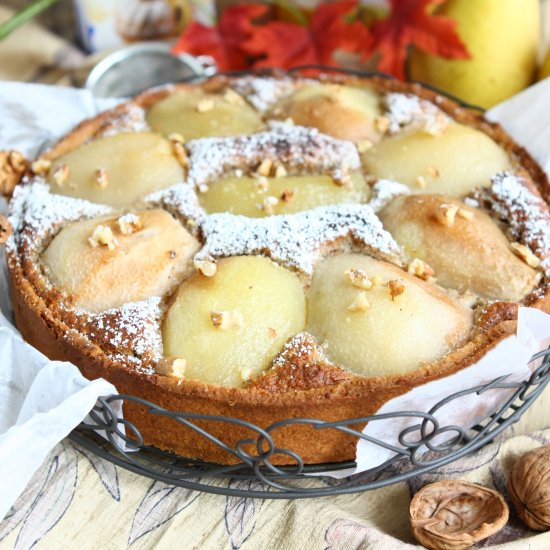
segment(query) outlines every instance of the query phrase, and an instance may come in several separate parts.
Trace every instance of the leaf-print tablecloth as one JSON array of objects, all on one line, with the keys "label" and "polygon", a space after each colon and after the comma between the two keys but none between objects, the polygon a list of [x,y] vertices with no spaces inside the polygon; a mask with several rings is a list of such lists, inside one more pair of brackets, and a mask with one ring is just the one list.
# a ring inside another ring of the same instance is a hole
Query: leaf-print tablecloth
[{"label": "leaf-print tablecloth", "polygon": [[[115,466],[67,440],[62,441],[50,455],[0,526],[0,548],[29,549],[161,549],[298,549],[305,548],[333,550],[370,549],[376,550],[417,548],[408,528],[408,507],[412,495],[427,483],[442,479],[465,479],[496,488],[507,497],[506,482],[511,465],[522,453],[541,445],[550,444],[550,427],[550,412],[547,405],[550,395],[549,387],[517,425],[509,429],[500,440],[434,472],[382,489],[359,494],[298,501],[275,501],[212,495],[179,488],[145,478]],[[550,534],[538,534],[525,528],[512,509],[509,523],[501,532],[483,542],[480,546],[510,550],[550,549]],[[232,480],[230,486],[241,489],[257,489],[260,482]]]}]

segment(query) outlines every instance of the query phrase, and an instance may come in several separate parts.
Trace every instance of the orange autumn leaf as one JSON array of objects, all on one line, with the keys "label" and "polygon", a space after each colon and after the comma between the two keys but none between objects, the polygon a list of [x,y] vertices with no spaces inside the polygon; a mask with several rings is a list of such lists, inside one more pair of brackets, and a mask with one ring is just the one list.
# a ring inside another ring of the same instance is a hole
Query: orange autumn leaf
[{"label": "orange autumn leaf", "polygon": [[420,49],[439,56],[457,59],[466,59],[471,57],[456,31],[456,22],[443,16],[429,14],[429,8],[440,4],[446,0],[390,0],[391,12],[388,18],[378,21],[373,25],[372,30],[375,40],[375,49],[381,53],[381,59],[378,66],[380,70],[404,79],[404,68],[408,47],[414,45]]}]

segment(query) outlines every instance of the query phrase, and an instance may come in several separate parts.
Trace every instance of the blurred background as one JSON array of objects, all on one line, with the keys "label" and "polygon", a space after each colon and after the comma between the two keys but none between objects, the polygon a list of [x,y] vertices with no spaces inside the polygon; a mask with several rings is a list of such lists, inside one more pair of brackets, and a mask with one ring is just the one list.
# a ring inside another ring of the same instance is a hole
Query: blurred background
[{"label": "blurred background", "polygon": [[[515,94],[550,74],[550,0],[346,0],[329,2],[316,0],[277,0],[241,3],[228,0],[42,0],[35,2],[18,0],[0,0],[0,79],[82,86],[92,67],[109,53],[143,41],[164,41],[175,54],[186,52],[196,56],[207,56],[221,71],[274,66],[285,68],[306,63],[313,63],[365,70],[379,70],[400,78],[422,81],[473,104],[488,108]],[[31,7],[45,9],[30,18],[12,16]],[[2,30],[10,20],[10,32],[4,36]]]}]

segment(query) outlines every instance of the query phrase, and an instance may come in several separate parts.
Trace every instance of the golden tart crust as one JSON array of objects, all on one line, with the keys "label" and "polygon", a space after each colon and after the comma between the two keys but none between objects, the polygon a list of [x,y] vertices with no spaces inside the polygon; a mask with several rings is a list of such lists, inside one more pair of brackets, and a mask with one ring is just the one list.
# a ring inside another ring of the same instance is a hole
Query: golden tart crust
[{"label": "golden tart crust", "polygon": [[[140,355],[128,344],[133,335],[118,334],[116,346],[96,328],[102,326],[105,335],[109,332],[108,322],[97,325],[97,316],[76,311],[67,306],[66,297],[49,284],[26,238],[8,247],[7,253],[16,323],[24,338],[50,358],[71,361],[90,379],[101,377],[113,383],[121,394],[134,395],[175,411],[235,417],[265,428],[276,422],[290,418],[314,418],[331,421],[372,415],[387,401],[421,384],[447,376],[474,363],[504,338],[516,332],[517,304],[505,302],[489,303],[478,316],[472,338],[465,344],[436,361],[404,374],[366,378],[341,369],[327,361],[322,351],[307,334],[299,335],[299,346],[283,350],[283,359],[263,375],[254,379],[244,388],[211,385],[200,381],[161,375],[148,368],[158,360],[146,351]],[[544,173],[526,151],[515,143],[499,126],[484,119],[481,113],[458,106],[454,101],[419,86],[376,77],[367,79],[329,76],[326,81],[350,85],[367,83],[379,93],[391,92],[412,94],[432,102],[454,120],[480,130],[492,138],[508,153],[515,171],[522,171],[526,188],[533,194],[549,200],[550,187]],[[236,457],[169,418],[148,414],[143,406],[128,402],[124,406],[124,416],[137,426],[146,443],[190,457],[217,463],[235,463]],[[299,454],[306,463],[339,462],[355,458],[356,437],[333,430],[318,430],[298,424],[291,424],[272,432],[277,447],[290,449]],[[189,90],[189,85],[177,85],[143,93],[131,101],[82,123],[41,157],[52,161],[135,117],[135,107],[146,108],[177,90]],[[257,437],[255,433],[239,425],[212,421],[199,421],[199,425],[231,447],[244,438]],[[522,304],[550,311],[550,296],[546,279],[542,278],[540,285],[523,299]],[[200,85],[207,93],[223,89],[233,81],[218,76]],[[274,464],[292,463],[293,459],[283,453],[269,459]],[[538,249],[523,233],[525,242],[545,258],[550,251]],[[548,207],[541,199],[538,208],[543,218],[549,218]],[[522,220],[517,218],[515,227],[521,234]],[[479,200],[491,200],[486,192]],[[137,330],[149,330],[146,322]],[[108,213],[98,208],[94,215]]]}]

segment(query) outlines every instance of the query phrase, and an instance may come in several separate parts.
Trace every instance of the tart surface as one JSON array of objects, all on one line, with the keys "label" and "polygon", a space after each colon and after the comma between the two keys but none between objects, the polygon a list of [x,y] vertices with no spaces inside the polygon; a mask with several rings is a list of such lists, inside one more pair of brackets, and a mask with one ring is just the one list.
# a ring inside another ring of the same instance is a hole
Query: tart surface
[{"label": "tart surface", "polygon": [[[179,85],[155,89],[83,123],[33,163],[33,172],[15,189],[10,218],[15,231],[7,246],[17,325],[27,340],[50,357],[72,361],[90,378],[104,377],[122,393],[137,395],[169,409],[237,417],[265,427],[285,418],[304,417],[331,421],[370,415],[391,398],[472,364],[514,330],[518,304],[550,309],[547,287],[550,264],[550,211],[543,198],[550,195],[546,177],[525,151],[481,115],[416,85],[375,78],[217,77],[199,85]],[[224,463],[235,460],[230,454],[167,418],[150,418],[139,405],[127,405],[124,415],[136,424],[147,442],[192,458]],[[298,452],[306,462],[335,462],[355,458],[355,438],[339,432],[288,426],[273,433],[278,446]],[[213,422],[204,425],[230,446],[249,434],[245,428]],[[283,454],[271,462],[288,462]]]}]

